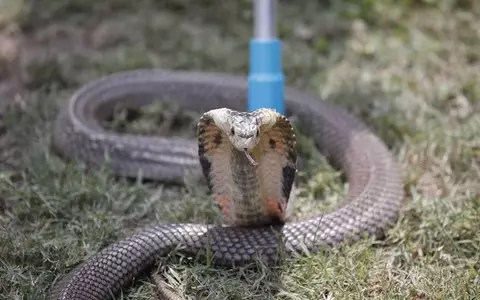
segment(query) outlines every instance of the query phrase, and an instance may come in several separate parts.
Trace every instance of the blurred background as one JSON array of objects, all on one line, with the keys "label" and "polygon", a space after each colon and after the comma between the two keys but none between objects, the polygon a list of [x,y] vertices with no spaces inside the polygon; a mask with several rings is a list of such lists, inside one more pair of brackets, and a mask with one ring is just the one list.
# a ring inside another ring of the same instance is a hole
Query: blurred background
[{"label": "blurred background", "polygon": [[[299,0],[278,2],[279,35],[283,43],[283,66],[288,84],[313,93],[348,110],[362,119],[383,139],[401,164],[406,184],[407,202],[398,225],[377,248],[367,241],[330,253],[294,262],[273,271],[262,269],[237,274],[202,266],[186,267],[181,262],[163,271],[179,289],[203,299],[358,299],[458,299],[479,294],[480,227],[480,146],[478,113],[480,109],[480,0]],[[113,180],[103,171],[89,171],[83,166],[64,162],[51,153],[49,146],[52,124],[59,109],[80,85],[106,74],[139,68],[160,68],[225,72],[248,75],[248,42],[252,35],[252,1],[122,0],[0,0],[0,270],[0,296],[9,299],[39,299],[48,289],[53,280],[99,249],[141,226],[167,222],[201,222],[218,220],[206,191],[191,186],[184,188],[165,188],[159,197],[158,186],[139,186]],[[339,203],[345,188],[339,175],[315,160],[308,176],[301,175],[296,216],[303,217],[320,208]],[[136,121],[120,111],[111,126],[124,132],[168,134],[157,120],[165,108],[141,112]],[[146,282],[123,299],[151,299],[153,287]],[[311,146],[306,136],[301,145]],[[194,114],[185,120],[196,121]]]}]

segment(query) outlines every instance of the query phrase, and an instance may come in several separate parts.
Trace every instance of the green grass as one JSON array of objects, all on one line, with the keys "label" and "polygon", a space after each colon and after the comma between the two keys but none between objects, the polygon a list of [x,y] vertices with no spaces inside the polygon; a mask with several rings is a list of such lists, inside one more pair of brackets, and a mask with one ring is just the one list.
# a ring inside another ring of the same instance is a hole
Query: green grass
[{"label": "green grass", "polygon": [[[289,258],[280,266],[269,268],[261,265],[238,270],[217,269],[202,263],[184,263],[186,258],[173,256],[159,269],[172,285],[193,299],[473,299],[480,295],[480,143],[478,114],[480,110],[480,5],[475,0],[325,1],[280,1],[280,33],[284,42],[284,66],[288,84],[316,93],[360,116],[388,145],[401,165],[406,184],[407,199],[399,221],[383,241],[367,240],[308,257]],[[155,183],[142,184],[113,179],[105,170],[90,170],[80,163],[66,162],[54,155],[49,146],[52,123],[58,110],[79,85],[104,74],[141,67],[208,70],[244,74],[248,73],[248,42],[251,32],[250,1],[204,1],[193,4],[183,1],[120,1],[37,0],[29,3],[17,23],[5,28],[27,40],[18,65],[23,79],[24,93],[22,97],[1,97],[1,101],[11,103],[0,120],[0,299],[43,299],[55,279],[107,245],[142,227],[164,222],[218,222],[220,218],[203,186],[170,187]],[[309,175],[301,175],[295,214],[300,218],[340,202],[345,189],[340,178],[328,165],[316,164]],[[120,299],[152,299],[155,293],[154,284],[144,277],[139,285],[134,283]],[[153,113],[144,112],[143,119],[124,129],[125,115],[111,127],[134,132],[149,130],[158,121]]]}]

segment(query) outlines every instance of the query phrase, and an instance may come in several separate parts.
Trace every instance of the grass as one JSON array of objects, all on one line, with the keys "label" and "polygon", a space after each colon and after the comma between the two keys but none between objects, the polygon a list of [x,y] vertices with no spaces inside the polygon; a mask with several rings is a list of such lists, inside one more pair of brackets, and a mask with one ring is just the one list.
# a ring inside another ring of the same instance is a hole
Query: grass
[{"label": "grass", "polygon": [[[446,0],[360,1],[341,0],[337,1],[280,1],[280,32],[284,45],[284,68],[289,84],[315,93],[347,109],[361,118],[379,134],[400,162],[406,183],[407,200],[398,223],[383,241],[366,240],[309,257],[290,258],[282,265],[270,269],[262,265],[238,270],[217,269],[202,263],[184,263],[188,258],[175,256],[159,269],[172,286],[194,299],[474,299],[480,295],[480,184],[480,146],[478,113],[480,109],[480,5],[474,0]],[[141,67],[208,70],[244,74],[248,72],[248,41],[251,31],[250,1],[206,1],[190,4],[186,1],[116,1],[38,0],[29,2],[16,22],[3,29],[10,32],[10,38],[23,38],[23,50],[0,79],[7,83],[13,68],[22,80],[22,96],[0,95],[3,103],[9,103],[0,120],[0,299],[43,299],[56,277],[67,273],[76,265],[109,244],[141,227],[164,222],[219,222],[219,217],[203,186],[170,187],[155,183],[142,184],[113,179],[105,170],[92,170],[77,162],[65,162],[53,154],[49,145],[52,123],[59,108],[79,85],[104,74]],[[345,190],[339,178],[328,165],[315,163],[311,174],[301,175],[295,216],[306,217],[313,211],[338,204]],[[147,277],[132,286],[119,299],[153,299],[154,286]],[[150,131],[157,118],[147,112],[127,130],[133,132]],[[120,113],[117,129],[128,119]]]}]

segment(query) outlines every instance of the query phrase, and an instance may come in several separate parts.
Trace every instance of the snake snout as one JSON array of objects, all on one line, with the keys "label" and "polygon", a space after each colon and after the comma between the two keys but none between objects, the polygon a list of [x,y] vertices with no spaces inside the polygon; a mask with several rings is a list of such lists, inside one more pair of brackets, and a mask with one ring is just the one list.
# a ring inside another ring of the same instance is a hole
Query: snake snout
[{"label": "snake snout", "polygon": [[240,138],[236,137],[232,139],[232,144],[237,150],[242,151],[250,151],[257,146],[258,142],[258,139],[254,137],[244,138]]}]

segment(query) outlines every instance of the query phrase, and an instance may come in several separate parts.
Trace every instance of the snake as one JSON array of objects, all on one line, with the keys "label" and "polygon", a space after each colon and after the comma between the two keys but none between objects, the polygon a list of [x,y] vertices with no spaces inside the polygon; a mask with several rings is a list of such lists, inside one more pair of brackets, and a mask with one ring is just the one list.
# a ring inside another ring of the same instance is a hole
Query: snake
[{"label": "snake", "polygon": [[296,147],[296,139],[293,127],[287,118],[271,109],[259,109],[252,112],[240,112],[226,108],[220,108],[211,110],[203,114],[197,126],[198,146],[199,158],[203,173],[217,206],[223,213],[223,223],[232,226],[252,226],[286,222],[291,217],[293,198],[291,194],[295,176],[297,155]]},{"label": "snake", "polygon": [[[93,166],[105,166],[115,175],[125,177],[140,177],[170,183],[184,183],[185,177],[206,175],[213,197],[225,216],[232,216],[227,224],[221,225],[194,223],[168,223],[141,229],[106,247],[83,262],[53,284],[47,300],[91,300],[110,299],[156,263],[158,257],[166,256],[175,249],[180,249],[184,254],[211,260],[215,265],[234,267],[260,261],[269,265],[280,263],[285,256],[311,255],[340,244],[354,242],[367,237],[380,238],[397,222],[404,199],[404,184],[399,165],[386,145],[365,123],[344,109],[307,92],[288,86],[284,90],[285,113],[283,118],[268,110],[247,114],[247,80],[243,76],[227,73],[155,69],[138,69],[109,74],[86,83],[77,90],[58,114],[53,127],[53,148],[66,159],[77,159]],[[279,220],[253,226],[243,223],[251,218],[259,223],[288,215],[288,189],[292,184],[296,158],[289,149],[296,147],[294,137],[290,132],[287,120],[298,120],[303,134],[312,138],[315,145],[330,164],[342,172],[348,188],[342,203],[332,211],[324,212],[302,220]],[[197,128],[197,141],[178,137],[159,137],[112,132],[102,125],[102,121],[109,117],[117,105],[128,108],[136,108],[157,101],[173,101],[181,107],[203,113]],[[270,180],[273,184],[266,190],[261,171],[250,171],[268,163],[268,156],[275,161]],[[237,132],[232,133],[233,123],[223,119],[233,116],[232,111],[236,112],[236,118],[252,128],[250,134]],[[256,153],[254,144],[259,144],[265,137],[267,144],[260,149],[270,148],[268,136],[276,136],[273,142],[283,149]],[[239,186],[252,184],[253,193],[231,190],[223,191],[219,187],[233,181]],[[230,155],[215,152],[219,146],[229,144]],[[272,122],[272,129],[259,129],[259,138],[255,138],[258,127]],[[267,113],[271,116],[259,121],[258,115]],[[226,175],[222,175],[221,167],[227,168]],[[259,207],[263,208],[261,214],[255,214]],[[243,193],[252,199],[244,201]],[[255,209],[250,212],[244,212],[249,207]],[[252,207],[260,201],[262,206]],[[245,166],[243,171],[239,169],[239,165]],[[271,206],[268,202],[282,205]]]}]

